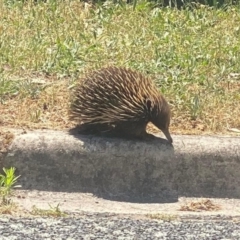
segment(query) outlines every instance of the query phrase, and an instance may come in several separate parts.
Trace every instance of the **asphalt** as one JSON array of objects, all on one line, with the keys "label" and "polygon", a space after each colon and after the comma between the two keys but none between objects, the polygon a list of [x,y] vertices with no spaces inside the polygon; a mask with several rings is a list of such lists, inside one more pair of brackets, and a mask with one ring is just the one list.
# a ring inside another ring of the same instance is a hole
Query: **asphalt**
[{"label": "asphalt", "polygon": [[67,132],[44,130],[38,130],[21,133],[17,133],[0,165],[7,167],[14,166],[20,175],[19,182],[23,189],[30,190],[92,193],[99,197],[111,200],[147,203],[168,203],[178,201],[179,196],[192,197],[235,198],[240,198],[240,137],[224,136],[173,136],[173,146],[164,139],[158,138],[148,142],[86,136],[75,135]]},{"label": "asphalt", "polygon": [[240,235],[240,223],[225,221],[221,218],[216,221],[206,220],[208,221],[164,221],[148,220],[125,218],[120,218],[117,216],[109,216],[106,214],[89,214],[78,218],[59,218],[55,219],[43,218],[0,218],[0,240],[20,240],[25,239],[30,240],[41,239],[58,240],[67,239],[71,240],[75,239],[94,240],[118,240],[153,240],[157,239],[164,240],[231,240],[238,240]]}]

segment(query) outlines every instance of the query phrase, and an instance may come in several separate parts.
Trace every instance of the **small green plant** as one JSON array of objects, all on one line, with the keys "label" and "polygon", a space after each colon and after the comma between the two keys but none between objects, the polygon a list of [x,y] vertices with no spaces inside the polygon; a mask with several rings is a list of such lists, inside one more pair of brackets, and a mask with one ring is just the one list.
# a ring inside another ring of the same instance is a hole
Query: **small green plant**
[{"label": "small green plant", "polygon": [[34,205],[32,208],[31,214],[34,215],[50,217],[66,217],[67,215],[67,214],[60,210],[59,205],[59,203],[56,207],[52,207],[49,203],[50,209],[42,209],[38,208]]},{"label": "small green plant", "polygon": [[191,118],[192,120],[196,120],[198,116],[200,109],[200,99],[198,95],[194,95],[194,97],[192,97],[191,101],[190,110]]},{"label": "small green plant", "polygon": [[11,194],[12,190],[12,188],[16,187],[20,187],[20,185],[15,185],[17,181],[17,180],[20,176],[15,177],[15,170],[17,170],[13,167],[12,167],[9,169],[3,168],[3,170],[4,174],[0,174],[0,195],[2,198],[2,203],[6,203],[5,204],[10,202],[8,198]]}]

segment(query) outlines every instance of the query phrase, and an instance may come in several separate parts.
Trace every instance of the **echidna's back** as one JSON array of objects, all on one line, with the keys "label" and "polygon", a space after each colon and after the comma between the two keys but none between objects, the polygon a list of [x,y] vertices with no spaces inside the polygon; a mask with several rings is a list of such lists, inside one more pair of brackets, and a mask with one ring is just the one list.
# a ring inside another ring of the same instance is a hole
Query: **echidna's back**
[{"label": "echidna's back", "polygon": [[147,98],[151,97],[151,95],[157,95],[159,94],[152,81],[139,73],[126,68],[108,67],[88,74],[85,78],[81,80],[76,88],[73,102],[71,108],[71,117],[72,119],[86,123],[112,123],[122,121],[130,121],[145,118],[147,113],[146,114],[145,103]]}]

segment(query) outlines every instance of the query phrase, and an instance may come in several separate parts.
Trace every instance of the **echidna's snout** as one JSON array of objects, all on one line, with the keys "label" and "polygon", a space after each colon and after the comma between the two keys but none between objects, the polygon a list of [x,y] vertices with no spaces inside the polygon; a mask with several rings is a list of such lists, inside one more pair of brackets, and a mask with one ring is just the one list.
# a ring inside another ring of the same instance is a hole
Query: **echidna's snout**
[{"label": "echidna's snout", "polygon": [[169,131],[169,129],[166,129],[162,130],[162,131],[169,142],[170,143],[172,144],[173,141]]}]

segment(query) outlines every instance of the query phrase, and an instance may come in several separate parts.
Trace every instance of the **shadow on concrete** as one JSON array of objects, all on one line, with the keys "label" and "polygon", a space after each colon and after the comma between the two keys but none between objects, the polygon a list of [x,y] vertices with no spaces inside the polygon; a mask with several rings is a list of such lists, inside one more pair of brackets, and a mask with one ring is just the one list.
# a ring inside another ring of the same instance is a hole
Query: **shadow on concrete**
[{"label": "shadow on concrete", "polygon": [[86,138],[102,137],[101,138],[114,140],[114,139],[118,141],[119,139],[124,140],[130,140],[150,143],[152,142],[166,145],[174,149],[173,145],[168,142],[169,141],[163,138],[159,137],[158,137],[152,134],[149,134],[149,138],[147,139],[143,139],[134,137],[126,136],[122,136],[113,132],[92,132],[94,133],[82,131],[80,126],[76,126],[76,127],[69,129],[68,134],[80,140],[85,141],[86,141]]},{"label": "shadow on concrete", "polygon": [[137,194],[130,194],[126,195],[122,194],[116,195],[115,196],[111,194],[107,193],[94,193],[94,195],[100,198],[113,201],[125,202],[138,203],[171,203],[178,202],[178,195],[177,191],[171,190],[173,191],[167,190],[166,191],[162,191],[162,192],[158,194],[156,192],[155,194],[153,193],[148,194],[145,192],[141,194],[135,193]]},{"label": "shadow on concrete", "polygon": [[[22,185],[22,189],[30,190],[32,189],[44,191],[75,192],[91,193],[99,197],[110,200],[126,202],[143,203],[170,203],[178,201],[177,193],[171,187],[175,164],[171,164],[168,169],[169,160],[167,156],[174,155],[174,147],[166,140],[161,138],[155,137],[151,140],[144,141],[128,140],[119,140],[119,138],[109,137],[99,137],[88,135],[77,134],[77,129],[71,129],[70,134],[75,140],[71,137],[66,137],[66,140],[59,140],[59,143],[54,143],[57,147],[52,149],[48,149],[51,145],[48,139],[37,138],[38,143],[36,148],[27,149],[27,153],[20,150],[12,155],[13,159],[8,163],[14,162],[14,166],[22,171],[15,173],[22,175],[19,179],[18,183]],[[53,142],[53,138],[48,138]],[[22,161],[17,161],[17,157]]]},{"label": "shadow on concrete", "polygon": [[239,159],[239,138],[233,138],[185,137],[184,142],[181,137],[174,139],[174,148],[167,140],[156,137],[152,140],[143,141],[129,140],[119,140],[119,138],[107,138],[76,134],[76,129],[69,134],[63,133],[52,133],[48,132],[31,134],[17,137],[8,155],[4,161],[3,166],[8,167],[14,166],[18,169],[17,175],[21,175],[18,182],[25,189],[33,189],[45,191],[74,192],[92,193],[99,197],[110,200],[140,203],[171,203],[178,201],[178,196],[222,198],[240,198],[240,181],[239,174],[240,170]]},{"label": "shadow on concrete", "polygon": [[[102,186],[100,190],[90,191],[98,197],[109,200],[125,202],[142,203],[172,203],[178,201],[178,195],[176,191],[167,189],[162,189],[162,191],[158,192],[154,188],[155,183],[153,183],[151,178],[148,178],[151,174],[154,169],[150,170],[151,166],[146,162],[146,169],[148,169],[144,178],[145,179],[140,179],[140,177],[135,175],[135,183],[134,183],[126,189],[122,189],[122,193],[117,193],[117,191],[106,190],[109,184],[109,180],[106,181],[106,176],[109,172],[103,170],[99,171],[97,176],[95,176],[95,182],[98,186]],[[151,139],[143,140],[138,138],[137,141],[147,144],[155,144],[163,146],[170,152],[174,153],[174,149],[173,145],[168,142],[168,140],[152,135]],[[77,127],[69,130],[69,134],[80,140],[84,142],[90,137],[94,138],[97,136],[93,134],[79,134],[79,128]],[[103,135],[99,137],[109,140],[113,143],[115,142],[119,142],[119,138],[120,139],[131,142],[132,140],[136,141],[136,139],[127,138],[121,137],[116,137],[109,135],[107,136]],[[115,178],[114,181],[116,182],[120,182],[123,180],[120,178]],[[89,191],[91,189],[85,191],[89,192]],[[133,173],[135,170],[133,168]],[[147,159],[147,152],[146,157]],[[168,180],[171,181],[171,179]]]}]

